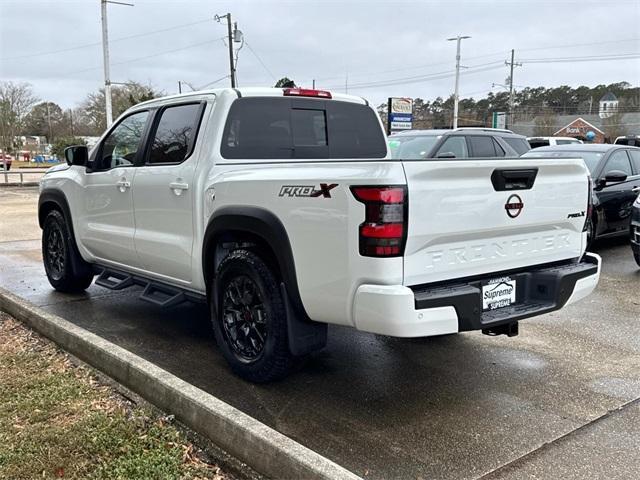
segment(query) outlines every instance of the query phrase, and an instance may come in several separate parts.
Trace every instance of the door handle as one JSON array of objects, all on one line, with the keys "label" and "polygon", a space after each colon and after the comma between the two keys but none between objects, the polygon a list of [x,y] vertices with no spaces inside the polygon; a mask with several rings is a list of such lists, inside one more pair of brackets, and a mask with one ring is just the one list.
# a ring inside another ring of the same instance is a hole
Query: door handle
[{"label": "door handle", "polygon": [[116,183],[117,186],[120,191],[124,193],[131,185],[129,181],[127,181],[124,177],[117,182]]},{"label": "door handle", "polygon": [[182,194],[183,191],[188,190],[189,186],[187,183],[177,181],[175,182],[171,182],[169,185],[170,189],[172,190],[174,194],[178,195],[178,196]]}]

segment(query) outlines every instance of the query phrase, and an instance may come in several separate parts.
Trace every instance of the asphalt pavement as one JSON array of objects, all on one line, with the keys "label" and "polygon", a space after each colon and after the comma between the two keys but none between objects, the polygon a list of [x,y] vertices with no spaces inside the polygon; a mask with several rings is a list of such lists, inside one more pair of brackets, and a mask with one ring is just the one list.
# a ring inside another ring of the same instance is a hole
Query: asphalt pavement
[{"label": "asphalt pavement", "polygon": [[37,189],[1,188],[0,193],[0,285],[46,309],[137,354],[210,393],[365,478],[481,478],[636,478],[640,467],[640,275],[625,239],[602,242],[594,249],[604,257],[603,273],[598,290],[584,301],[554,313],[521,322],[519,337],[489,337],[473,332],[438,338],[406,340],[387,338],[343,328],[330,328],[328,348],[312,356],[299,370],[282,382],[259,386],[246,383],[230,373],[210,333],[206,307],[186,304],[164,310],[138,299],[140,289],[113,292],[94,285],[83,295],[64,295],[51,290],[41,264],[39,232],[35,220]]}]

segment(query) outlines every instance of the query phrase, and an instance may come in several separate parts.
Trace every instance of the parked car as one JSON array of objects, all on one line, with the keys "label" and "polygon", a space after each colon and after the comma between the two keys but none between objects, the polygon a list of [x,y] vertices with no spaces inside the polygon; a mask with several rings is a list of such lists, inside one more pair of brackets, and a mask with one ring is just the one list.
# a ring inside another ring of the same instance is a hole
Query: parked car
[{"label": "parked car", "polygon": [[631,222],[631,245],[634,256],[636,262],[640,267],[640,194],[636,200],[632,207]]},{"label": "parked car", "polygon": [[565,145],[574,144],[582,144],[583,142],[577,138],[569,137],[555,137],[551,136],[547,137],[527,137],[527,141],[528,141],[532,149],[547,146]]},{"label": "parked car", "polygon": [[578,157],[583,159],[591,174],[593,187],[593,209],[589,229],[589,242],[601,237],[628,233],[630,224],[631,208],[640,190],[640,148],[606,144],[584,144],[582,145],[567,145],[538,148],[522,155],[526,158],[541,157]]},{"label": "parked car", "polygon": [[5,164],[6,166],[6,170],[9,171],[11,167],[13,161],[13,157],[10,157],[12,156],[6,154],[0,153],[0,169],[3,170],[5,169]]},{"label": "parked car", "polygon": [[614,144],[640,147],[640,135],[630,135],[626,136],[620,136],[615,139]]},{"label": "parked car", "polygon": [[393,158],[406,160],[413,159],[438,158],[477,158],[518,157],[530,149],[524,136],[515,134],[510,130],[464,127],[451,130],[410,130],[397,133],[388,137],[388,141]]},{"label": "parked car", "polygon": [[[86,290],[97,273],[96,284],[115,290],[142,284],[141,298],[164,308],[187,300],[208,303],[217,344],[233,371],[250,381],[263,382],[286,376],[299,358],[326,345],[328,324],[350,326],[362,331],[398,337],[426,337],[479,329],[489,335],[517,335],[520,320],[560,309],[590,294],[599,282],[601,257],[586,252],[585,212],[588,204],[588,173],[581,159],[538,159],[508,158],[416,161],[391,159],[380,119],[374,109],[361,97],[308,89],[226,88],[150,100],[130,108],[108,129],[90,153],[85,145],[66,149],[67,164],[51,167],[41,180],[38,214],[43,233],[43,262],[50,284],[62,293]],[[458,132],[443,136],[471,145],[501,145],[490,132]]]}]

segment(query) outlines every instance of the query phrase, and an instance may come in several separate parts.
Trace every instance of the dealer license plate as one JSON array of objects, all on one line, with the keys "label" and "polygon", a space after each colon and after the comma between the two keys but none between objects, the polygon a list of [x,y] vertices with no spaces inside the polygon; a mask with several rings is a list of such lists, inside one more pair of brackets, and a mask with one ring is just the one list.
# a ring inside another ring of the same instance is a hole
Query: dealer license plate
[{"label": "dealer license plate", "polygon": [[493,310],[511,305],[516,302],[516,280],[513,280],[509,277],[504,277],[491,280],[486,284],[482,286],[482,294],[483,310]]}]

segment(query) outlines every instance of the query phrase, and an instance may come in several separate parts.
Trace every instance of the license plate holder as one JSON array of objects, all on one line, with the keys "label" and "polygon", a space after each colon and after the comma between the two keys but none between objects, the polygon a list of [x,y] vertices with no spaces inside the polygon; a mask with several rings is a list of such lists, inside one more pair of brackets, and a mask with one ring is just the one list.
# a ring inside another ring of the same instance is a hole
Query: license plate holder
[{"label": "license plate holder", "polygon": [[482,285],[482,305],[483,311],[488,311],[509,306],[516,303],[516,279],[512,279],[511,277],[500,277],[502,278],[491,279]]}]

